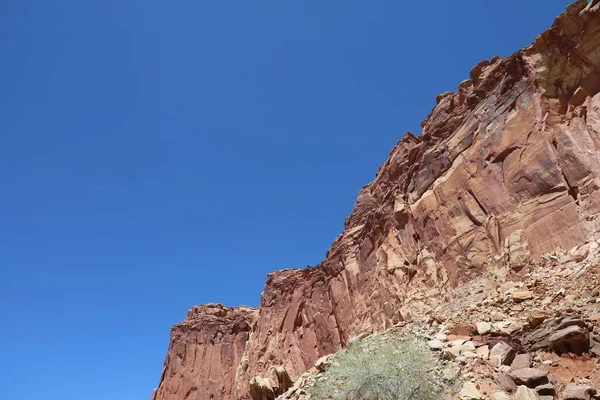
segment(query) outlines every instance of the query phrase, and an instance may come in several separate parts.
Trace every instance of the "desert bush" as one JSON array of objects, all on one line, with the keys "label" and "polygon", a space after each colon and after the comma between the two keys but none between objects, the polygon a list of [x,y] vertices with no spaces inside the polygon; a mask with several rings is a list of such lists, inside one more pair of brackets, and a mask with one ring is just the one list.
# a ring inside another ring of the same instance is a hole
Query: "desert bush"
[{"label": "desert bush", "polygon": [[338,355],[332,364],[311,388],[310,393],[312,399],[357,400],[439,400],[444,398],[442,385],[438,383],[435,373],[436,361],[421,341],[402,337],[383,341],[372,341],[367,344],[357,342],[349,345],[347,349]]}]

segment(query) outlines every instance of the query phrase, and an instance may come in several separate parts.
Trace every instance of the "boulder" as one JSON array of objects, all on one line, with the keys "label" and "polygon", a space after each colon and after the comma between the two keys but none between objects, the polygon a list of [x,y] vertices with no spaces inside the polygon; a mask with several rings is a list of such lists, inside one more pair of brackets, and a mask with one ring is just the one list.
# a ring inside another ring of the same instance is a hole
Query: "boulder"
[{"label": "boulder", "polygon": [[539,396],[538,395],[534,390],[530,389],[525,386],[519,386],[515,394],[515,400],[539,400]]},{"label": "boulder", "polygon": [[443,358],[447,360],[453,360],[460,356],[460,350],[461,350],[460,346],[452,346],[454,347],[447,348],[443,350]]},{"label": "boulder", "polygon": [[548,379],[547,372],[534,368],[524,368],[516,370],[511,370],[508,375],[519,385],[524,385],[528,387],[533,387],[541,385],[548,383]]},{"label": "boulder", "polygon": [[511,364],[511,370],[517,370],[525,368],[530,368],[532,364],[532,359],[530,355],[526,354],[518,354],[514,359]]},{"label": "boulder", "polygon": [[593,345],[590,350],[590,353],[595,356],[598,357],[600,357],[600,344],[596,344],[598,343],[594,344]]},{"label": "boulder", "polygon": [[589,341],[587,329],[577,325],[571,325],[552,334],[548,339],[549,344],[553,349],[553,350],[559,354],[568,353],[581,354],[589,349]]},{"label": "boulder", "polygon": [[565,388],[562,394],[563,400],[588,400],[592,399],[592,396],[595,396],[597,392],[593,387],[587,385],[577,384],[571,383]]},{"label": "boulder", "polygon": [[468,323],[456,323],[452,328],[449,333],[449,337],[459,338],[463,338],[470,337],[476,334],[477,330],[475,325]]},{"label": "boulder", "polygon": [[502,365],[509,365],[513,360],[515,356],[515,350],[508,344],[504,342],[499,342],[493,346],[490,352],[490,362],[493,366],[498,367]]},{"label": "boulder", "polygon": [[492,329],[492,325],[490,323],[486,322],[479,322],[476,324],[476,328],[479,335],[484,335],[490,333]]},{"label": "boulder", "polygon": [[444,349],[445,347],[444,343],[442,341],[433,339],[435,340],[431,340],[426,343],[429,349],[437,351],[440,351]]},{"label": "boulder", "polygon": [[523,230],[515,230],[505,240],[505,246],[508,257],[508,263],[511,269],[518,272],[531,262],[531,255],[529,250],[527,241]]},{"label": "boulder", "polygon": [[275,393],[276,395],[280,395],[286,392],[290,388],[292,387],[294,383],[285,368],[281,366],[278,366],[274,368],[275,375],[277,379],[278,383]]},{"label": "boulder", "polygon": [[517,389],[517,386],[515,382],[511,377],[504,373],[498,373],[497,377],[496,375],[496,380],[499,386],[506,391],[510,393],[514,393]]},{"label": "boulder", "polygon": [[487,360],[489,359],[490,351],[489,346],[485,345],[484,346],[478,347],[476,351],[476,354],[480,357],[485,360]]},{"label": "boulder", "polygon": [[518,290],[513,293],[512,297],[513,301],[517,302],[517,303],[533,299],[533,292],[528,290]]},{"label": "boulder", "polygon": [[543,311],[536,310],[529,313],[527,320],[531,328],[535,328],[542,324],[548,316],[548,313],[547,313]]},{"label": "boulder", "polygon": [[[464,355],[470,354],[469,357],[473,358],[477,357],[476,352],[475,344],[471,341],[457,340],[450,343],[452,347],[446,348],[442,351],[444,351],[443,355],[445,359],[451,360]],[[473,357],[470,355],[472,354],[476,355]]]},{"label": "boulder", "polygon": [[446,334],[443,333],[439,333],[435,335],[434,338],[436,340],[444,342],[448,341],[448,338]]},{"label": "boulder", "polygon": [[460,400],[478,400],[482,399],[482,395],[477,388],[474,383],[470,382],[465,382],[467,383],[464,383],[459,393],[459,396]]},{"label": "boulder", "polygon": [[575,248],[571,250],[570,255],[573,260],[577,262],[581,262],[587,258],[589,254],[590,246],[586,244]]},{"label": "boulder", "polygon": [[586,322],[578,316],[568,316],[561,318],[550,318],[532,331],[520,334],[518,338],[522,344],[522,347],[529,352],[540,350],[553,350],[559,354],[570,353],[581,354],[588,351],[590,343],[589,340],[589,334],[586,327]]},{"label": "boulder", "polygon": [[315,367],[316,367],[318,371],[323,372],[329,367],[334,357],[333,353],[322,357],[318,359],[315,363]]},{"label": "boulder", "polygon": [[535,387],[535,391],[541,396],[554,396],[555,394],[555,388],[553,384],[549,383]]}]

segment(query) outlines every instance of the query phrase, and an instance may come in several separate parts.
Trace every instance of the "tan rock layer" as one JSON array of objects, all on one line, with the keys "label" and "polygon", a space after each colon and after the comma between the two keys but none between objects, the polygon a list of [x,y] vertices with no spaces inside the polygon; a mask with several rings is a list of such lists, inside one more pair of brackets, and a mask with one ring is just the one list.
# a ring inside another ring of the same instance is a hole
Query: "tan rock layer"
[{"label": "tan rock layer", "polygon": [[174,326],[162,380],[153,398],[157,400],[249,399],[249,382],[255,375],[269,376],[274,366],[282,366],[294,378],[313,366],[317,359],[344,346],[354,334],[386,328],[395,323],[431,312],[448,288],[468,280],[499,263],[506,263],[518,272],[528,261],[556,248],[570,248],[587,239],[600,237],[600,94],[600,5],[582,0],[573,4],[529,47],[507,58],[481,62],[471,72],[471,80],[461,82],[456,93],[444,93],[423,125],[421,137],[409,133],[395,146],[374,181],[360,190],[355,208],[322,264],[312,269],[279,271],[269,274],[258,311],[210,306],[195,307],[182,324]]}]

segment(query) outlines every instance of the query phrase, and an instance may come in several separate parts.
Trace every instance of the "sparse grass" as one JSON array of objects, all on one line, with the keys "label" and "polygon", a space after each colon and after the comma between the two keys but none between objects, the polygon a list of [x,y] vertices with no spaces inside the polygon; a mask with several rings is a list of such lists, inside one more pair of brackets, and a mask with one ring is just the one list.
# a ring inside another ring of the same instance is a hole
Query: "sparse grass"
[{"label": "sparse grass", "polygon": [[338,356],[332,364],[310,390],[311,398],[316,399],[355,400],[439,400],[444,398],[442,385],[437,380],[436,376],[433,372],[436,362],[422,342],[404,337],[378,342],[365,343],[357,342],[349,345],[347,349]]}]

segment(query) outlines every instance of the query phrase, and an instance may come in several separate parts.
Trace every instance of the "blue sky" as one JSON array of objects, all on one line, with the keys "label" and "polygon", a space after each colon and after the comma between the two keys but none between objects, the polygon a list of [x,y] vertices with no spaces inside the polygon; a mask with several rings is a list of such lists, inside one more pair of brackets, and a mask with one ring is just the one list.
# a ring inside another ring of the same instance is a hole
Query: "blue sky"
[{"label": "blue sky", "polygon": [[158,382],[172,324],[183,319],[190,305],[208,302],[257,305],[268,271],[319,264],[350,212],[358,190],[370,180],[405,131],[416,131],[435,103],[435,95],[456,88],[476,62],[497,55],[506,56],[533,41],[569,1],[508,0],[501,3],[476,0],[449,1],[265,0],[254,1],[192,0],[155,1],[3,0],[0,4],[0,110],[0,181],[2,185],[0,237],[0,398],[18,400],[147,400]]}]

